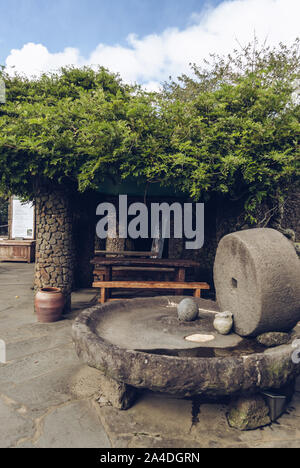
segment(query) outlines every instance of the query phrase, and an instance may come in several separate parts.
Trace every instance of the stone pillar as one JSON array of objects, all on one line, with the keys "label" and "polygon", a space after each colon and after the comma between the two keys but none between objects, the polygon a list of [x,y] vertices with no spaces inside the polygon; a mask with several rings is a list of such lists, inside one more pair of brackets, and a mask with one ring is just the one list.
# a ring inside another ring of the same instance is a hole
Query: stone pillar
[{"label": "stone pillar", "polygon": [[108,201],[112,203],[115,207],[117,216],[116,225],[116,231],[117,236],[115,238],[111,237],[110,237],[109,233],[108,236],[106,240],[106,250],[108,251],[115,252],[117,253],[125,250],[126,244],[126,239],[124,239],[120,238],[118,234],[119,232],[119,225],[118,221],[119,217],[119,211],[118,202],[117,198],[113,197],[112,199],[108,199]]},{"label": "stone pillar", "polygon": [[122,239],[118,237],[116,238],[112,238],[108,237],[106,241],[106,250],[112,252],[120,252],[125,250],[125,239]]},{"label": "stone pillar", "polygon": [[72,218],[69,200],[67,196],[63,191],[57,190],[41,192],[36,196],[36,255],[35,278],[35,289],[37,290],[43,287],[59,287],[65,295],[66,301],[65,311],[69,311],[71,304],[71,294],[73,283],[73,268],[74,258],[72,228]]},{"label": "stone pillar", "polygon": [[170,232],[171,236],[169,240],[168,241],[168,258],[171,259],[181,259],[183,254],[184,246],[184,240],[183,238],[179,239],[174,237],[174,216],[171,216],[170,225]]}]

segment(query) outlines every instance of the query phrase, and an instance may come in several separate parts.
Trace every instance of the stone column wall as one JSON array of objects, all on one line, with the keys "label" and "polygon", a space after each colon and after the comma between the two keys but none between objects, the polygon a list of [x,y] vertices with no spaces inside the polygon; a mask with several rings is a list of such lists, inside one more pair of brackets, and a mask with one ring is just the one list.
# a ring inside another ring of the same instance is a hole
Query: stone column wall
[{"label": "stone column wall", "polygon": [[116,225],[117,231],[117,236],[118,237],[114,238],[108,236],[106,240],[106,249],[107,251],[116,252],[120,252],[125,250],[126,248],[126,240],[121,238],[120,239],[118,235],[119,227],[118,221],[119,217],[119,212],[118,199],[117,197],[113,197],[110,199],[106,199],[115,206],[117,217],[117,227]]},{"label": "stone column wall", "polygon": [[74,257],[72,227],[72,218],[69,200],[63,191],[55,190],[51,192],[40,192],[36,199],[36,232],[37,236],[36,243],[35,287],[36,290],[45,287],[57,287],[61,289],[65,296],[66,302],[65,311],[70,310],[71,300],[71,294],[73,282]]}]

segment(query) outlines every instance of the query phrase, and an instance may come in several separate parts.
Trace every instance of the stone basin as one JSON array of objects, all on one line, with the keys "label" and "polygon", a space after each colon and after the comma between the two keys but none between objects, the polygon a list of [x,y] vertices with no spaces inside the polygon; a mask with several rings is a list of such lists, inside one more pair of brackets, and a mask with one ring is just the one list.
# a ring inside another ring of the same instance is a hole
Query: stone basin
[{"label": "stone basin", "polygon": [[[192,323],[179,323],[176,307],[183,297],[173,296],[116,301],[93,307],[80,314],[73,326],[73,338],[78,356],[88,365],[98,369],[110,378],[136,388],[143,388],[185,397],[199,395],[206,395],[211,397],[249,393],[270,389],[280,389],[300,374],[300,365],[294,364],[291,357],[295,350],[292,346],[293,340],[300,336],[300,326],[292,331],[290,344],[270,349],[259,346],[254,338],[243,338],[233,333],[227,336],[219,335],[213,328],[214,315],[219,311],[217,302],[197,298],[200,318]],[[187,341],[186,337],[200,335],[199,342]]]}]

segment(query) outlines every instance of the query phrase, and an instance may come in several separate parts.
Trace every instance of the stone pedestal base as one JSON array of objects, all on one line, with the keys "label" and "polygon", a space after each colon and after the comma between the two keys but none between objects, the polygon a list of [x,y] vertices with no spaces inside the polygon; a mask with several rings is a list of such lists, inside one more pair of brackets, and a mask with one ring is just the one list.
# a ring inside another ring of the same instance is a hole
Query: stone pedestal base
[{"label": "stone pedestal base", "polygon": [[241,431],[247,431],[257,429],[265,426],[271,424],[271,419],[269,415],[269,409],[263,397],[259,395],[255,395],[253,396],[241,397],[238,399],[233,401],[230,407],[229,412],[227,416],[228,422],[230,427],[237,429]]},{"label": "stone pedestal base", "polygon": [[111,406],[117,409],[122,410],[128,410],[134,403],[137,397],[137,390],[133,387],[116,381],[108,377],[103,374],[100,385],[99,399],[98,401],[101,406]]}]

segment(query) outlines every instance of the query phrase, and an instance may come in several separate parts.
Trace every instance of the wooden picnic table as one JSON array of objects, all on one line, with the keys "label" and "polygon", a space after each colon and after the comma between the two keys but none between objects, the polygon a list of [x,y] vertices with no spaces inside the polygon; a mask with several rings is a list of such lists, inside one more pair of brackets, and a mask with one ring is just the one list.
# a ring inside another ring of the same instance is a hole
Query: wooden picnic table
[{"label": "wooden picnic table", "polygon": [[[135,268],[142,271],[170,271],[171,268],[175,273],[174,282],[171,283],[166,280],[164,284],[160,283],[159,287],[163,287],[168,288],[168,284],[171,290],[176,283],[181,283],[181,289],[186,283],[186,271],[191,268],[196,268],[201,265],[197,262],[192,260],[178,259],[139,258],[130,258],[126,257],[122,258],[119,257],[115,258],[96,257],[90,262],[95,265],[94,269],[95,279],[94,287],[100,287],[100,281],[105,282],[105,286],[108,290],[110,285],[106,282],[110,282],[112,287],[116,287],[116,282],[112,282],[112,269],[115,268],[120,267],[124,270],[128,269],[129,271]],[[154,287],[154,283],[150,281],[145,281],[139,285],[145,287],[147,282],[149,287]],[[176,293],[178,295],[182,295],[184,290],[177,288]],[[130,287],[130,281],[127,281],[127,285]],[[120,286],[122,287],[124,283],[120,282]],[[133,280],[132,283],[138,285]]]},{"label": "wooden picnic table", "polygon": [[119,258],[112,258],[96,257],[90,262],[95,265],[95,270],[100,269],[105,271],[104,281],[112,281],[112,267],[144,267],[145,270],[153,268],[171,268],[175,269],[175,279],[180,282],[184,282],[186,277],[186,270],[192,268],[196,268],[201,265],[197,262],[192,260],[180,259],[168,259],[146,258]]}]

